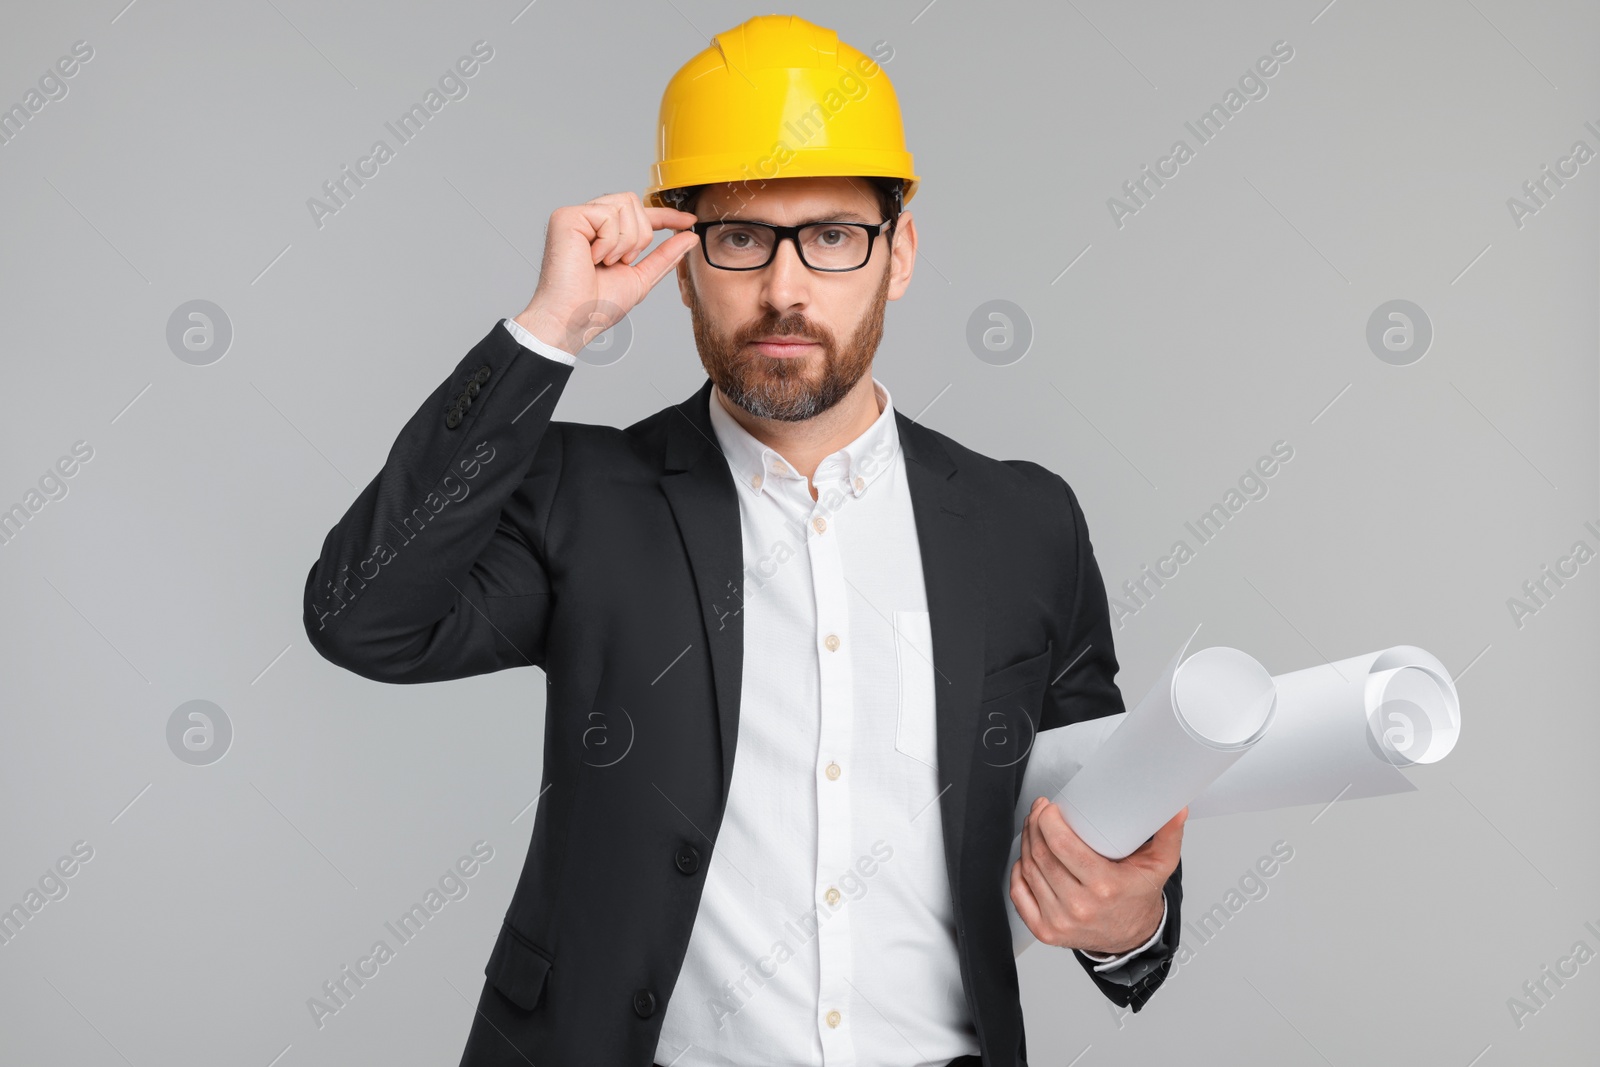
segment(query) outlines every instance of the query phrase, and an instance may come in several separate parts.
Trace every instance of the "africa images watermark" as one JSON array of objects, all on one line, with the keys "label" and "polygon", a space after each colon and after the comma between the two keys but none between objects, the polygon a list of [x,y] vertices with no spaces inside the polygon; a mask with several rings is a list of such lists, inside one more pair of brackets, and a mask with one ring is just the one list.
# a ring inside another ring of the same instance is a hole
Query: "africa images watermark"
[{"label": "africa images watermark", "polygon": [[[1578,576],[1580,567],[1596,557],[1596,551],[1586,540],[1578,539],[1573,544],[1568,554],[1558,557],[1553,565],[1547,564],[1542,567],[1540,575],[1523,583],[1522,590],[1526,600],[1514,596],[1507,599],[1507,606],[1517,630],[1524,628],[1526,618],[1534,615],[1547,606],[1557,591],[1564,587],[1567,581]],[[1584,528],[1600,542],[1600,525],[1595,520],[1584,523]]]},{"label": "africa images watermark", "polygon": [[[466,483],[476,477],[485,465],[495,458],[496,450],[485,440],[476,445],[473,456],[457,461],[462,473],[460,479],[453,473],[445,473],[435,489],[430,489],[421,503],[395,525],[393,519],[388,520],[389,525],[399,536],[397,544],[402,547],[414,541],[449,504],[466,499],[472,488]],[[373,547],[371,555],[358,563],[355,571],[351,572],[348,564],[343,564],[338,578],[325,580],[321,599],[312,600],[312,606],[317,614],[319,631],[325,629],[330,618],[335,619],[354,602],[370,581],[379,578],[383,567],[399,557],[399,548],[380,540]]]},{"label": "africa images watermark", "polygon": [[30,87],[19,102],[0,112],[0,146],[7,145],[18,136],[34,118],[50,103],[65,99],[69,92],[68,80],[74,77],[95,55],[93,47],[86,41],[80,39],[71,46],[70,54],[62,56],[37,79],[37,88]]},{"label": "africa images watermark", "polygon": [[[785,920],[783,926],[786,933],[801,945],[816,937],[823,922],[853,901],[858,900],[868,892],[868,880],[893,856],[893,848],[881,838],[871,844],[871,856],[862,855],[836,879],[836,892],[826,907],[818,905],[798,918]],[[706,1008],[719,1029],[734,1016],[777,974],[780,967],[795,956],[795,948],[786,937],[774,942],[767,954],[752,962],[743,962],[738,980],[723,980],[719,995],[707,999]]]},{"label": "africa images watermark", "polygon": [[63,900],[69,893],[68,879],[73,878],[95,855],[93,847],[83,840],[78,840],[72,846],[69,853],[62,856],[37,879],[37,888],[30,887],[19,902],[0,912],[0,946],[9,945],[44,908],[49,903]]},{"label": "africa images watermark", "polygon": [[324,227],[326,217],[337,214],[369,180],[376,177],[381,167],[395,158],[399,147],[409,144],[434,116],[441,112],[447,103],[465,99],[470,91],[468,83],[494,55],[494,50],[486,41],[480,40],[473,44],[470,56],[462,56],[438,78],[438,88],[429,87],[420,103],[414,103],[396,119],[384,124],[397,143],[392,147],[383,137],[374,141],[368,154],[356,159],[354,173],[347,163],[333,179],[323,182],[322,189],[327,201],[314,196],[307,199],[306,206],[318,231]]},{"label": "africa images watermark", "polygon": [[39,477],[36,488],[29,488],[20,501],[0,512],[0,546],[9,545],[30,521],[41,512],[47,503],[64,499],[70,490],[68,481],[80,471],[81,465],[89,462],[95,454],[92,446],[83,439],[72,444],[70,455],[63,455]]},{"label": "africa images watermark", "polygon": [[[1513,225],[1519,230],[1524,228],[1526,219],[1539,213],[1567,183],[1563,179],[1571,180],[1578,176],[1581,167],[1596,157],[1596,150],[1581,138],[1574,141],[1567,155],[1556,158],[1554,171],[1548,163],[1543,165],[1539,176],[1522,183],[1521,189],[1526,199],[1520,199],[1516,196],[1508,197],[1506,203]],[[1600,126],[1591,120],[1585,122],[1585,128],[1600,139]]]},{"label": "africa images watermark", "polygon": [[825,132],[829,122],[852,102],[858,102],[868,95],[871,87],[865,79],[875,78],[881,72],[881,64],[891,61],[895,52],[887,41],[879,40],[871,46],[872,59],[864,55],[856,61],[855,71],[846,69],[837,81],[836,86],[825,91],[810,108],[786,120],[782,129],[794,142],[777,137],[768,153],[755,161],[740,166],[746,178],[719,183],[730,189],[753,184],[756,189],[763,188],[766,181],[781,177],[783,168],[791,164],[797,150]]},{"label": "africa images watermark", "polygon": [[[1507,997],[1506,1005],[1516,1029],[1523,1030],[1527,1018],[1536,1015],[1549,1005],[1556,993],[1566,985],[1563,979],[1570,980],[1576,977],[1581,967],[1595,957],[1597,951],[1581,938],[1573,944],[1570,953],[1557,959],[1553,967],[1547,964],[1541,967],[1538,978],[1523,982],[1521,989],[1526,999]],[[1600,928],[1592,921],[1586,921],[1583,927],[1600,940]]]},{"label": "africa images watermark", "polygon": [[[805,553],[815,528],[812,524],[820,518],[825,523],[832,520],[844,506],[855,497],[846,494],[835,484],[818,490],[818,511],[802,520],[790,520],[785,527],[800,535],[797,544],[786,538],[773,542],[767,553],[744,565],[740,586],[736,586],[731,579],[726,582],[727,594],[712,605],[712,610],[719,623],[718,630],[724,629],[730,616],[738,615],[759,592],[774,579],[782,566]],[[853,473],[865,479],[870,484],[891,468],[899,445],[898,436],[880,440],[860,458]]]},{"label": "africa images watermark", "polygon": [[1184,918],[1183,929],[1191,932],[1198,941],[1196,945],[1181,944],[1172,964],[1172,972],[1193,960],[1199,948],[1212,942],[1247,904],[1265,899],[1271,890],[1268,883],[1295,855],[1294,847],[1281,838],[1271,846],[1270,855],[1263,855],[1237,879],[1237,888],[1229,888],[1222,901],[1203,912],[1191,913]]},{"label": "africa images watermark", "polygon": [[[1199,914],[1198,925],[1193,912],[1185,918],[1180,933],[1180,942],[1170,966],[1168,977],[1175,977],[1180,967],[1189,964],[1196,956],[1198,949],[1213,942],[1232,920],[1238,916],[1249,903],[1264,900],[1271,891],[1267,881],[1274,877],[1294,858],[1295,850],[1287,841],[1280,839],[1273,843],[1268,854],[1261,855],[1236,881],[1237,888],[1230,887],[1219,902]],[[1125,1019],[1134,1012],[1127,1006],[1118,1006],[1106,1002],[1119,1030],[1123,1028]],[[1190,941],[1184,941],[1181,934],[1186,931],[1194,936]]]},{"label": "africa images watermark", "polygon": [[1274,442],[1270,454],[1261,456],[1238,480],[1238,489],[1229,487],[1222,499],[1185,526],[1197,542],[1192,548],[1184,537],[1174,542],[1168,554],[1156,560],[1154,572],[1149,564],[1144,565],[1138,578],[1125,580],[1120,587],[1127,599],[1112,595],[1108,600],[1117,628],[1121,629],[1126,620],[1142,611],[1166,583],[1177,575],[1180,567],[1195,558],[1199,547],[1210,543],[1248,502],[1264,499],[1269,493],[1268,481],[1294,456],[1294,448],[1283,440]]},{"label": "africa images watermark", "polygon": [[347,1007],[355,994],[380,973],[380,968],[395,959],[399,948],[413,941],[448,903],[464,899],[470,891],[469,883],[495,855],[493,847],[481,838],[471,846],[470,855],[463,855],[437,879],[437,886],[428,886],[420,902],[416,902],[392,922],[386,921],[384,927],[397,943],[393,947],[385,937],[373,942],[370,952],[356,960],[353,968],[348,964],[342,966],[336,976],[322,984],[321,995],[308,997],[306,1003],[316,1029],[323,1029],[327,1019]]},{"label": "africa images watermark", "polygon": [[1184,137],[1174,141],[1168,153],[1155,161],[1154,171],[1149,163],[1142,166],[1140,176],[1124,182],[1121,188],[1126,200],[1113,196],[1108,198],[1106,204],[1111,221],[1119,230],[1124,228],[1127,219],[1146,207],[1167,181],[1178,176],[1181,167],[1195,158],[1199,149],[1217,137],[1248,102],[1264,99],[1269,91],[1267,81],[1275,76],[1294,56],[1294,50],[1286,40],[1277,40],[1273,45],[1270,54],[1261,56],[1237,81],[1238,89],[1230,87],[1220,100],[1193,121],[1183,123],[1196,142],[1193,147]]}]

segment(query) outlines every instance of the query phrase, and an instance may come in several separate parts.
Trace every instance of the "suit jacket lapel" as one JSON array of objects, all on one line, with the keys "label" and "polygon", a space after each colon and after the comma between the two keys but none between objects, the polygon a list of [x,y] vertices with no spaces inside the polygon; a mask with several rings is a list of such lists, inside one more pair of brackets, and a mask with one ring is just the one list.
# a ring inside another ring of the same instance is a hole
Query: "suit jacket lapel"
[{"label": "suit jacket lapel", "polygon": [[709,377],[695,394],[677,406],[666,427],[666,451],[660,484],[669,502],[689,557],[699,595],[712,665],[721,748],[722,803],[727,803],[739,720],[743,655],[743,548],[740,513],[732,477],[707,414],[712,384]]},{"label": "suit jacket lapel", "polygon": [[929,613],[935,671],[937,760],[942,791],[940,799],[951,891],[959,902],[960,864],[971,770],[977,753],[978,713],[984,651],[984,603],[985,561],[981,553],[980,516],[961,482],[955,462],[935,435],[897,410],[896,415],[919,543]]},{"label": "suit jacket lapel", "polygon": [[[896,423],[903,450],[929,608],[935,670],[937,755],[942,790],[940,801],[950,885],[957,887],[968,790],[976,750],[977,720],[984,650],[983,586],[985,582],[978,514],[957,476],[957,466],[936,436],[896,410]],[[685,544],[699,593],[713,674],[721,746],[720,761],[723,803],[728,796],[738,730],[744,646],[742,533],[736,489],[708,417],[711,383],[708,378],[694,395],[674,407],[678,415],[667,422],[665,466],[660,481]]]}]

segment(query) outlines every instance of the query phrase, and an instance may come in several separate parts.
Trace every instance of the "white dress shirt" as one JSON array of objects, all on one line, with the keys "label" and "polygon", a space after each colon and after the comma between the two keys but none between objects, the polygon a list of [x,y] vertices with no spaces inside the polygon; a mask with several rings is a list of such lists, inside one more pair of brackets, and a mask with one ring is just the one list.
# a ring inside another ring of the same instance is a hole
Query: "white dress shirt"
[{"label": "white dress shirt", "polygon": [[[862,435],[821,461],[810,483],[778,453],[752,436],[729,414],[721,391],[713,387],[709,415],[738,493],[745,571],[743,604],[744,657],[738,735],[730,791],[684,962],[666,1009],[655,1060],[671,1067],[742,1067],[754,1056],[776,1067],[936,1067],[980,1050],[962,982],[941,825],[931,634],[919,545],[893,407],[886,387],[873,379],[880,415]],[[543,342],[508,318],[507,327],[529,350],[570,363],[576,356]],[[1120,957],[1093,956],[1100,971],[1120,965],[1159,939],[1166,915],[1148,943]]]}]

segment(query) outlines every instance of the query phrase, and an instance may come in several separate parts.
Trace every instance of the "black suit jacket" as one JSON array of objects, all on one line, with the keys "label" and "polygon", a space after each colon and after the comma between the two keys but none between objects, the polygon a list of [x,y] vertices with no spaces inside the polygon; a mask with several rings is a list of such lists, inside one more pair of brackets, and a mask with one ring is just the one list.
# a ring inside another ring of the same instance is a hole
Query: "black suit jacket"
[{"label": "black suit jacket", "polygon": [[[548,681],[543,777],[529,853],[491,956],[462,1066],[651,1065],[665,1009],[685,955],[735,761],[742,670],[742,542],[736,490],[707,414],[711,386],[624,429],[550,419],[574,367],[527,351],[497,322],[403,426],[384,465],[329,533],[305,583],[305,629],[321,656],[366,678],[397,684],[435,681],[533,665]],[[896,412],[923,564],[936,670],[937,763],[946,786],[939,801],[964,986],[987,1066],[1026,1064],[1024,1028],[1007,917],[1007,860],[1026,754],[1037,731],[1122,711],[1107,601],[1080,507],[1066,481],[1032,461],[989,459]],[[1130,987],[1085,970],[1111,1001],[1138,1010],[1164,980],[1178,941],[1181,864],[1164,887],[1169,910],[1162,946],[1133,961],[1142,975]]]}]

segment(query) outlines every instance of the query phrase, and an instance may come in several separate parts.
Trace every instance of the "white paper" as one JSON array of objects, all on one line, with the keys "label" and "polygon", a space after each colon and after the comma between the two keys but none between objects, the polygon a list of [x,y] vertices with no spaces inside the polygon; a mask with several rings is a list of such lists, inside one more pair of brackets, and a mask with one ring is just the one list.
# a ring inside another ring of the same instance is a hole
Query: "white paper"
[{"label": "white paper", "polygon": [[1434,656],[1415,646],[1394,647],[1273,677],[1280,707],[1272,727],[1252,752],[1188,804],[1191,818],[1272,809],[1414,791],[1415,787],[1400,770],[1414,763],[1433,763],[1447,755],[1458,739],[1460,727],[1459,697],[1448,672]]},{"label": "white paper", "polygon": [[1075,774],[1054,777],[1050,788],[1031,788],[1029,782],[1041,776],[1035,769],[1052,761],[1043,757],[1058,729],[1039,735],[1030,758],[1013,829],[1019,835],[1031,800],[1038,795],[1054,796],[1068,824],[1090,846],[1106,857],[1119,860],[1137,849],[1164,823],[1235,763],[1268,732],[1274,709],[1274,685],[1267,671],[1247,654],[1231,648],[1208,648],[1184,659],[1190,636],[1139,705],[1117,718],[1088,761],[1073,759]]},{"label": "white paper", "polygon": [[1250,657],[1234,649],[1208,648],[1183,661],[1192,633],[1144,699],[1131,711],[1040,733],[1030,754],[1015,815],[1015,837],[1004,877],[1015,950],[1018,954],[1035,941],[1010,903],[1010,870],[1020,855],[1020,828],[1035,797],[1052,796],[1076,833],[1105,857],[1120,860],[1187,804],[1192,818],[1414,791],[1401,767],[1438,761],[1456,745],[1460,727],[1459,698],[1448,672],[1434,656],[1415,646],[1398,646],[1269,678]]}]

